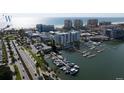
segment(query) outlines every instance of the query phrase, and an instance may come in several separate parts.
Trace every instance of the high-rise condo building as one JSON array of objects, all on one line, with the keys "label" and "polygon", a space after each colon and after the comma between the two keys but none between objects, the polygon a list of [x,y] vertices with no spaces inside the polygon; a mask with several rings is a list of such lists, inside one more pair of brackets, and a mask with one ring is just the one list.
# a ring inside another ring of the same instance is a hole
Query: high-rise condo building
[{"label": "high-rise condo building", "polygon": [[87,22],[87,26],[90,27],[97,27],[98,25],[98,19],[89,19]]},{"label": "high-rise condo building", "polygon": [[79,31],[72,31],[74,30],[67,32],[56,32],[54,38],[55,42],[58,44],[65,46],[70,45],[68,44],[72,43],[76,41],[79,41],[80,39],[80,35]]},{"label": "high-rise condo building", "polygon": [[66,19],[68,20],[64,20],[64,29],[71,30],[72,28],[72,20]]},{"label": "high-rise condo building", "polygon": [[77,31],[78,30],[82,29],[83,25],[83,21],[79,19],[75,19],[74,22],[74,27]]}]

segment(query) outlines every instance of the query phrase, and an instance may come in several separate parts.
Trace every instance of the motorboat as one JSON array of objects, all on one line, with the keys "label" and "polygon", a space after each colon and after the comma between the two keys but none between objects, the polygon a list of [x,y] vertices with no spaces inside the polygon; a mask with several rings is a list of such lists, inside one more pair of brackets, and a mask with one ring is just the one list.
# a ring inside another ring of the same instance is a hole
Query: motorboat
[{"label": "motorboat", "polygon": [[75,63],[69,63],[70,68],[71,67],[74,67],[75,65]]},{"label": "motorboat", "polygon": [[89,58],[96,56],[96,54],[91,54],[93,55],[86,56]]},{"label": "motorboat", "polygon": [[99,53],[99,52],[103,52],[105,50],[104,49],[96,51]]},{"label": "motorboat", "polygon": [[74,68],[79,69],[79,66],[78,65],[74,65]]},{"label": "motorboat", "polygon": [[67,70],[67,67],[65,65],[62,70],[65,71]]},{"label": "motorboat", "polygon": [[50,58],[53,60],[54,60],[57,58],[55,57]]},{"label": "motorboat", "polygon": [[[74,63],[71,63],[67,60],[65,60],[67,59],[60,55],[54,55],[52,56],[53,62],[57,67],[59,67],[60,70],[64,71],[65,74],[69,74],[72,75],[76,74],[79,70],[79,66]],[[91,52],[88,52],[84,54],[88,55],[91,54],[89,53]]]},{"label": "motorboat", "polygon": [[65,74],[69,74],[70,72],[70,70],[66,70],[65,73]]},{"label": "motorboat", "polygon": [[58,63],[56,65],[59,67],[61,67],[65,64],[61,63]]},{"label": "motorboat", "polygon": [[79,70],[75,68],[71,68],[70,70],[70,74],[72,75],[76,75],[74,74],[78,73]]},{"label": "motorboat", "polygon": [[62,60],[63,60],[63,57],[60,55],[57,56],[57,57]]},{"label": "motorboat", "polygon": [[84,51],[82,52],[83,54],[87,52],[88,51]]},{"label": "motorboat", "polygon": [[84,57],[88,55],[84,54],[83,54]]},{"label": "motorboat", "polygon": [[90,53],[91,52],[86,52],[88,53],[83,54],[84,57],[89,55]]},{"label": "motorboat", "polygon": [[95,46],[94,46],[90,48],[91,50],[95,48]]},{"label": "motorboat", "polygon": [[66,66],[62,66],[61,68],[60,66],[60,70],[64,70],[62,69]]}]

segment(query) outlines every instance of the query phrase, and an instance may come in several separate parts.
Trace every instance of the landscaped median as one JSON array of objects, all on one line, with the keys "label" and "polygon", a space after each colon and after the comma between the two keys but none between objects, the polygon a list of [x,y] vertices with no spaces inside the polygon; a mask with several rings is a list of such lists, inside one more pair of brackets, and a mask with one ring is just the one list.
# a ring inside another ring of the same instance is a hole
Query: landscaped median
[{"label": "landscaped median", "polygon": [[2,47],[2,57],[3,63],[7,63],[7,54],[5,44],[3,42]]},{"label": "landscaped median", "polygon": [[20,59],[22,63],[22,64],[24,67],[30,79],[33,80],[32,76],[26,65],[19,52],[19,51],[15,45],[16,44],[12,41],[13,44],[15,48]]},{"label": "landscaped median", "polygon": [[29,53],[31,56],[36,62],[36,67],[40,67],[42,70],[46,70],[45,65],[46,67],[45,61],[43,57],[43,56],[38,53],[37,54],[32,52],[33,51],[29,48],[25,48],[24,47],[25,51],[29,52]]},{"label": "landscaped median", "polygon": [[22,80],[21,77],[20,73],[17,66],[14,64],[15,73],[16,77],[16,80]]}]

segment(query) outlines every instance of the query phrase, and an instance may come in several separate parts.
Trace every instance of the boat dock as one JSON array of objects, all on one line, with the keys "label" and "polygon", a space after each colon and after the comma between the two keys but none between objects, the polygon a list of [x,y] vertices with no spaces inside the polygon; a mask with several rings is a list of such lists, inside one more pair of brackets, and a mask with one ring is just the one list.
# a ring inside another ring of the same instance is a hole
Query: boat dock
[{"label": "boat dock", "polygon": [[[84,57],[90,58],[94,57],[99,53],[104,51],[106,49],[102,48],[104,49],[100,49],[101,47],[103,45],[96,45],[98,46],[93,46],[88,49],[90,50],[85,50],[83,51],[79,50],[74,47],[75,51],[76,51],[82,55]],[[100,48],[96,47],[99,46]],[[95,53],[92,53],[93,52]]]},{"label": "boat dock", "polygon": [[71,63],[62,56],[60,55],[58,55],[54,53],[51,54],[51,59],[52,59],[54,64],[58,67],[59,67],[60,70],[64,71],[65,75],[66,74],[74,75],[77,74],[79,70],[79,66],[74,63]]}]

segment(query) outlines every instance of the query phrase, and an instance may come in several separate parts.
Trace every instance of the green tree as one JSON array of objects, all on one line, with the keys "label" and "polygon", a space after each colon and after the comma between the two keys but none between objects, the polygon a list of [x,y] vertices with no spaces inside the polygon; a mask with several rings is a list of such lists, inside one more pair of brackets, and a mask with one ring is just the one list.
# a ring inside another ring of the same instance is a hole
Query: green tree
[{"label": "green tree", "polygon": [[7,65],[4,65],[0,66],[0,80],[12,80],[13,73]]}]

